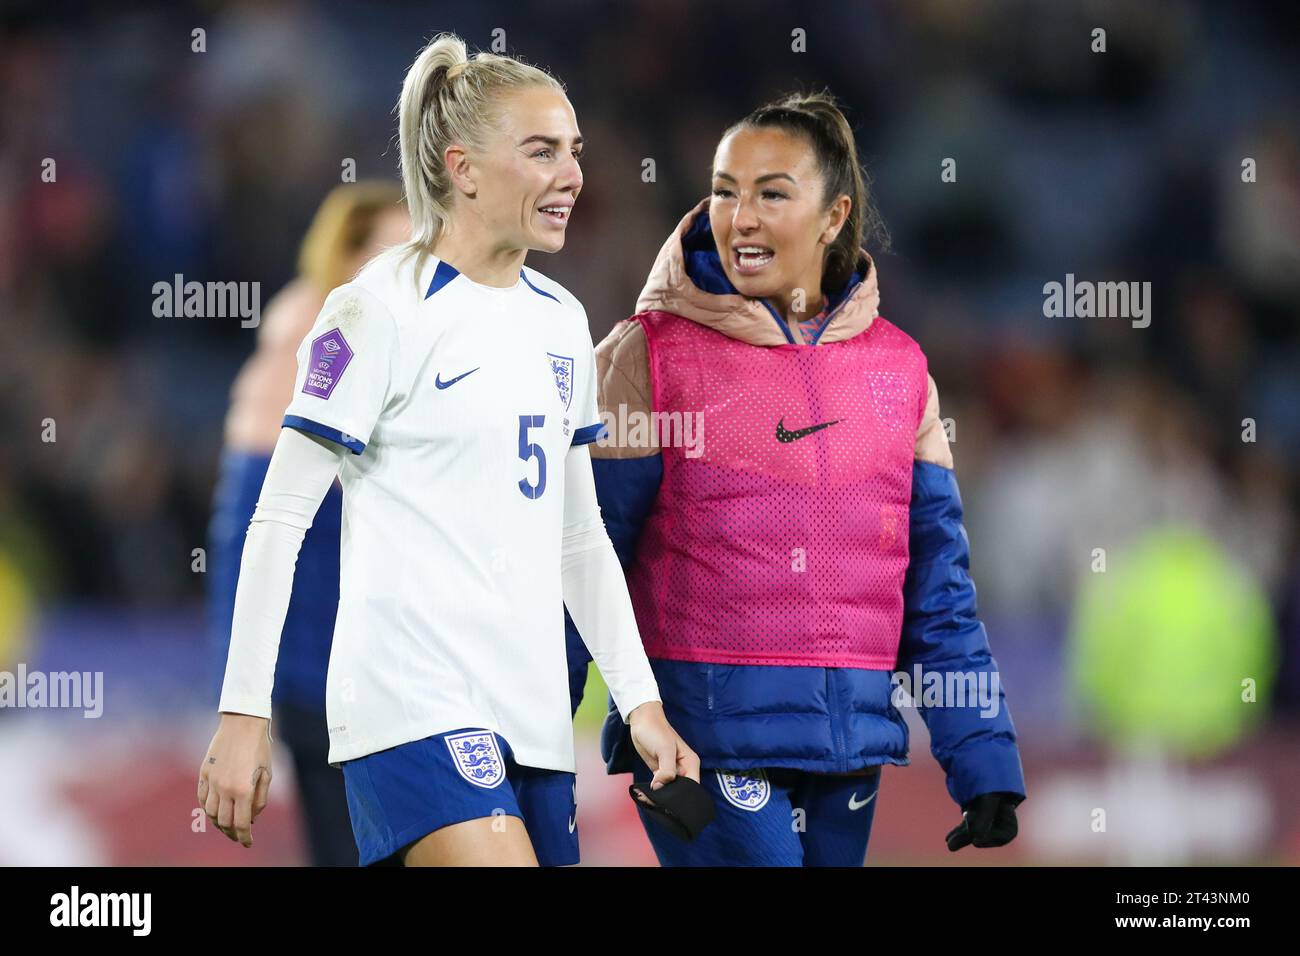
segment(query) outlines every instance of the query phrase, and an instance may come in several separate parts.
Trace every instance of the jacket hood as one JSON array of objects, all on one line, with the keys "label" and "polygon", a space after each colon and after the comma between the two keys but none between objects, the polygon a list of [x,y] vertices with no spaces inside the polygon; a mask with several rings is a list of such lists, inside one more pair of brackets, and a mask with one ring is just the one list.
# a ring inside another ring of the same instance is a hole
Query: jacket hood
[{"label": "jacket hood", "polygon": [[[791,344],[787,325],[765,300],[741,295],[725,274],[710,230],[707,197],[686,214],[662,247],[636,305],[637,312],[661,311],[679,315],[751,344],[770,346]],[[879,299],[876,268],[866,250],[860,250],[858,266],[844,288],[829,298],[829,306],[821,332],[815,336],[814,342],[831,342],[851,338],[867,329],[877,314]]]}]

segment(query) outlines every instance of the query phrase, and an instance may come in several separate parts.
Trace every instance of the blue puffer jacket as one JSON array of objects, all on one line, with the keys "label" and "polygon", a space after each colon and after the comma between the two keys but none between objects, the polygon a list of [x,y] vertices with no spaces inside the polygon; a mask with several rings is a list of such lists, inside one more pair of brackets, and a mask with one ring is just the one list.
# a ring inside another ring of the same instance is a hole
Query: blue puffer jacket
[{"label": "blue puffer jacket", "polygon": [[[713,664],[651,659],[668,720],[700,757],[703,767],[731,770],[779,767],[819,773],[842,773],[882,764],[908,765],[908,728],[895,705],[894,673],[850,668]],[[930,734],[932,754],[945,771],[950,795],[960,807],[984,792],[1026,794],[1016,735],[983,625],[978,618],[959,491],[944,438],[934,461],[924,459],[920,442],[913,468],[910,512],[909,565],[904,584],[904,614],[896,672],[932,680],[955,672],[996,691],[996,707],[969,698],[963,705],[919,707]],[[702,203],[686,217],[666,243],[637,309],[653,308],[712,323],[727,335],[765,323],[754,344],[792,342],[784,322],[773,323],[765,304],[743,299],[754,323],[717,320],[722,295],[738,296],[720,267]],[[640,532],[654,504],[663,472],[660,454],[642,454],[638,457],[593,457],[597,493],[606,527],[625,570],[631,569]],[[864,252],[858,272],[840,295],[831,298],[810,341],[844,339],[859,332],[849,315],[873,317],[878,297],[874,266]],[[641,363],[645,343],[629,345],[628,323],[620,323],[596,351],[603,367],[616,369],[601,397],[602,412],[627,402],[627,383],[638,378],[617,353]],[[628,730],[611,701],[602,737],[602,753],[610,773],[630,772],[633,751]],[[566,613],[573,709],[580,703],[590,656]],[[937,393],[932,390],[931,403],[937,416]]]}]

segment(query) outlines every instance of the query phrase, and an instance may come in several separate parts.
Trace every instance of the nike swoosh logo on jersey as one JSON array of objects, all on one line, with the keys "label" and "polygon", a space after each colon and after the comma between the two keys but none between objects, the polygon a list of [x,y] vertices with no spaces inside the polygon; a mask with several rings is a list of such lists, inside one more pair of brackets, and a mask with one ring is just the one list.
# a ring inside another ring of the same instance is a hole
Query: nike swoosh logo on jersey
[{"label": "nike swoosh logo on jersey", "polygon": [[435,385],[439,390],[447,388],[476,371],[481,367],[476,368],[462,374],[445,382],[440,379],[440,372],[435,377]]},{"label": "nike swoosh logo on jersey", "polygon": [[848,805],[851,811],[855,811],[865,806],[871,802],[877,794],[872,792],[872,795],[859,803],[856,799],[856,791],[850,797]]},{"label": "nike swoosh logo on jersey", "polygon": [[792,431],[784,429],[783,418],[777,424],[776,437],[779,442],[786,443],[792,442],[837,423],[840,420],[835,420]]},{"label": "nike swoosh logo on jersey", "polygon": [[569,832],[572,833],[575,831],[576,825],[576,821],[575,817],[571,816],[568,822]]}]

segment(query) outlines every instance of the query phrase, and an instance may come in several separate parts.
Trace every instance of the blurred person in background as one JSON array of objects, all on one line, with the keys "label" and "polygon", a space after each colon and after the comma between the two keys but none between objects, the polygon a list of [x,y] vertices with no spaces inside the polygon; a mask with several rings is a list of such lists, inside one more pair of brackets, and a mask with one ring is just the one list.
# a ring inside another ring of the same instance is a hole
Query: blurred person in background
[{"label": "blurred person in background", "polygon": [[[918,343],[878,314],[878,271],[862,245],[874,216],[849,123],[829,94],[793,95],[761,107],[725,132],[715,153],[712,195],[687,214],[662,248],[631,319],[617,324],[597,349],[602,417],[616,434],[593,453],[601,511],[625,566],[641,633],[669,715],[700,754],[703,782],[716,800],[717,820],[689,844],[641,816],[662,865],[861,866],[865,858],[883,764],[908,764],[908,728],[891,699],[896,669],[912,680],[976,676],[992,691],[989,703],[947,699],[919,709],[964,821],[947,835],[948,848],[1001,846],[1016,836],[1015,808],[1026,796],[1017,738],[976,606],[962,508],[933,378]],[[601,742],[608,771],[649,778],[612,711]],[[570,627],[571,690],[579,701],[587,657]],[[680,417],[676,435],[659,433],[652,415]],[[640,439],[632,423],[650,420]],[[697,420],[694,448],[686,426]]]},{"label": "blurred person in background", "polygon": [[[319,314],[329,291],[349,281],[375,254],[409,239],[410,223],[398,185],[378,180],[336,186],[321,204],[304,239],[299,260],[299,274],[269,304],[258,330],[257,346],[234,382],[209,533],[208,614],[218,682],[228,653],[241,552],[297,375],[296,352]],[[341,773],[328,765],[325,702],[326,673],[339,595],[341,488],[335,481],[319,507],[301,548],[281,640],[274,695],[277,732],[292,754],[311,862],[316,866],[355,865],[357,861]]]}]

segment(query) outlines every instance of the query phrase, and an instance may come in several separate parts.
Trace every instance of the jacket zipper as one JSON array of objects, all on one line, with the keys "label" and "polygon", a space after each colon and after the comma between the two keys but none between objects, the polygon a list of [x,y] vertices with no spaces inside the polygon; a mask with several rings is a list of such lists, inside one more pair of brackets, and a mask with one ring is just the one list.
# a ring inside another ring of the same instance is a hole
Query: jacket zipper
[{"label": "jacket zipper", "polygon": [[812,345],[818,345],[821,338],[834,320],[838,312],[842,310],[853,297],[856,290],[847,296],[836,306],[828,314],[825,322],[814,338]]},{"label": "jacket zipper", "polygon": [[834,683],[834,668],[824,668],[826,676],[826,687],[829,719],[832,733],[833,755],[841,772],[847,771],[847,761],[838,712],[838,697]]}]

